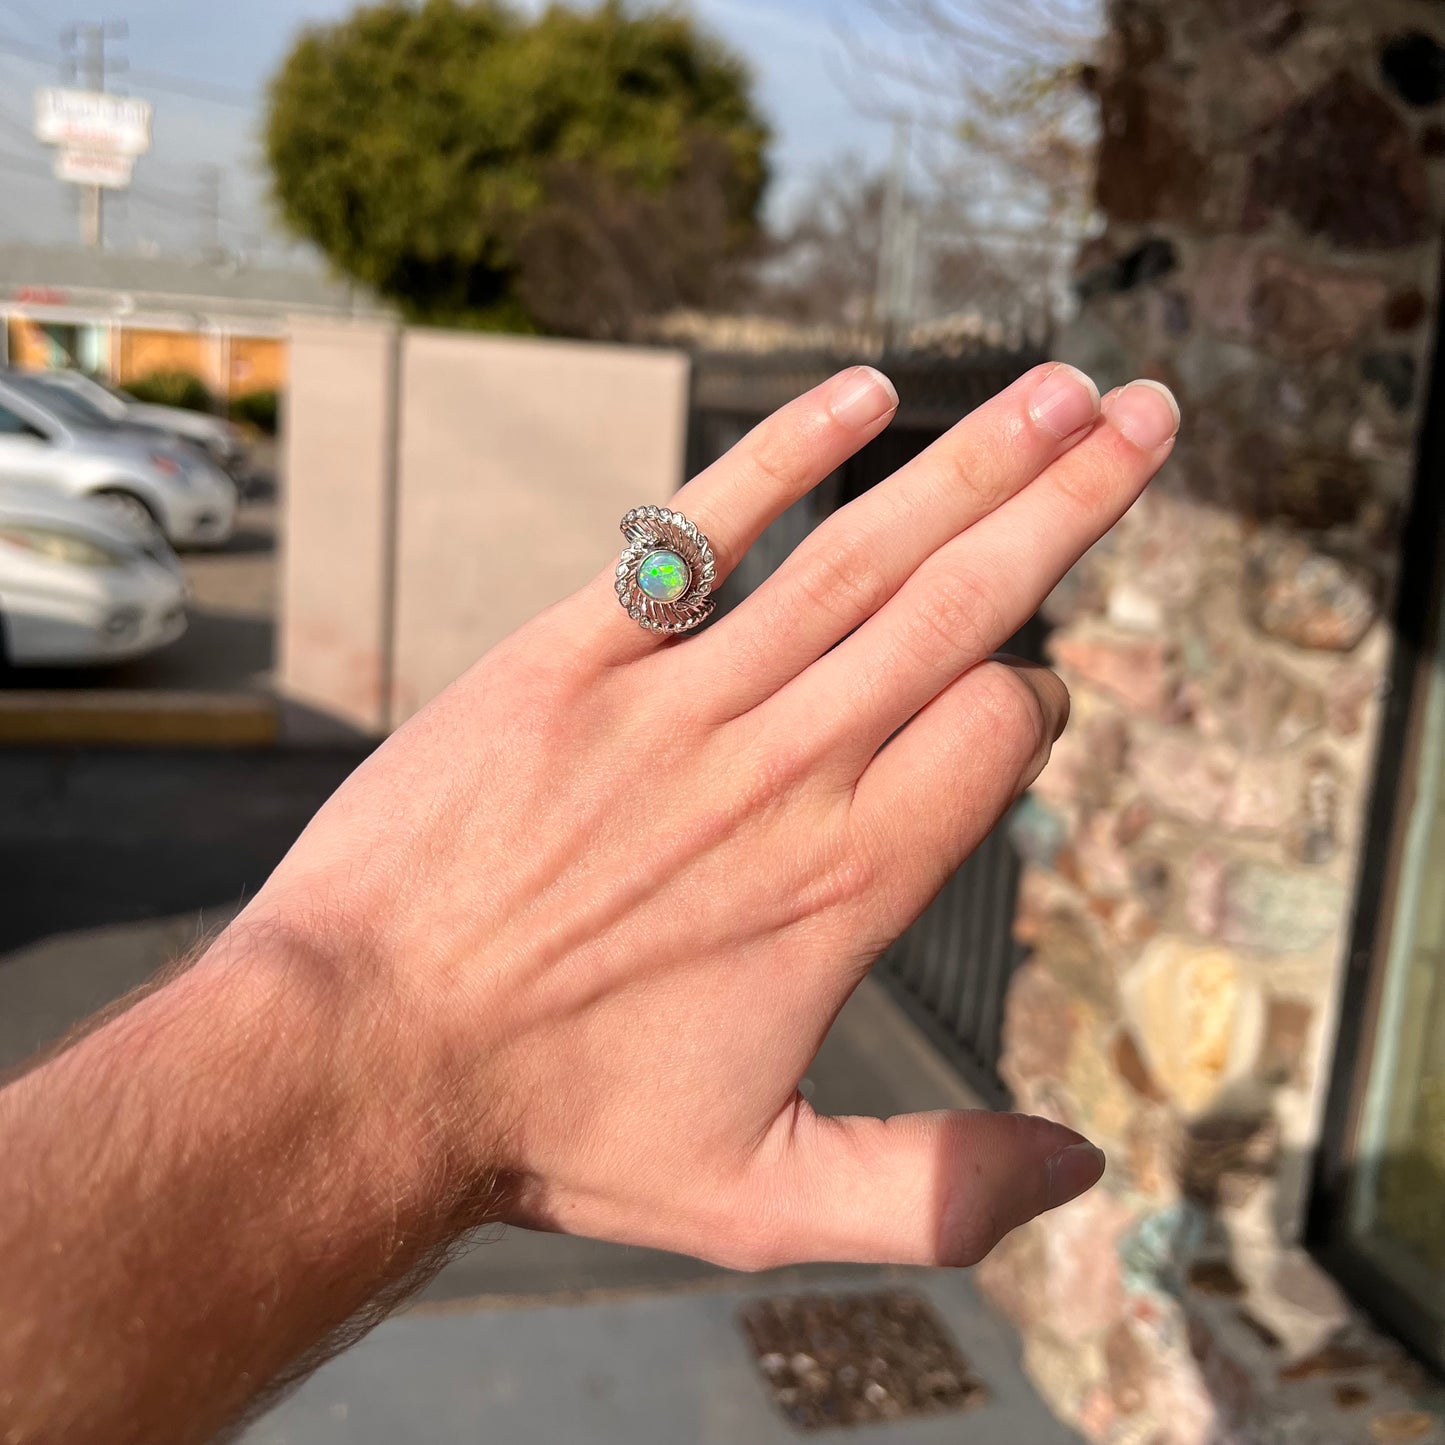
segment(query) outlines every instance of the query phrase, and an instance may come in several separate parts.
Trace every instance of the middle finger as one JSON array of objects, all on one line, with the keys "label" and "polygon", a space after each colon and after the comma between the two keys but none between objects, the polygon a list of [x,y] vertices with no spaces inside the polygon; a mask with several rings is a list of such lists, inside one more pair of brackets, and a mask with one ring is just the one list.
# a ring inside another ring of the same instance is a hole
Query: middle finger
[{"label": "middle finger", "polygon": [[1025,487],[1088,432],[1098,416],[1099,395],[1091,379],[1068,365],[1036,367],[980,408],[887,481],[838,511],[804,541],[771,579],[708,632],[689,644],[688,661],[700,663],[710,675],[726,675],[725,711],[736,717],[774,694],[882,607],[930,555]]}]

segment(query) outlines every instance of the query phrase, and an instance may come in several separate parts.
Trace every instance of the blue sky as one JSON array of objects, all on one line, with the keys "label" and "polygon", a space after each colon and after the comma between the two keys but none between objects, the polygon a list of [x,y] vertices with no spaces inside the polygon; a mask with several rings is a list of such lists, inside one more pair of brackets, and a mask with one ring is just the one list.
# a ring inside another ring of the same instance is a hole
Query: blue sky
[{"label": "blue sky", "polygon": [[[777,130],[775,209],[786,210],[789,199],[845,152],[880,161],[889,153],[887,127],[859,113],[838,79],[849,67],[838,38],[840,25],[863,36],[878,27],[866,0],[693,0],[692,9],[751,60],[757,76],[760,102]],[[155,244],[167,248],[193,246],[201,233],[193,214],[200,167],[211,162],[225,167],[223,210],[226,241],[277,260],[285,253],[265,222],[254,109],[189,99],[153,88],[138,78],[127,87],[155,101],[155,151],[137,165],[135,197],[112,209],[107,230],[115,245]],[[159,72],[254,95],[278,63],[300,26],[336,17],[352,8],[349,0],[130,0],[98,12],[119,11],[129,19],[129,38],[115,46],[136,72]],[[0,239],[69,240],[77,232],[72,195],[40,173],[50,163],[47,151],[26,139],[34,87],[54,82],[55,67],[41,59],[5,54],[5,47],[59,51],[58,33],[67,23],[97,19],[98,7],[61,0],[0,0]]]}]

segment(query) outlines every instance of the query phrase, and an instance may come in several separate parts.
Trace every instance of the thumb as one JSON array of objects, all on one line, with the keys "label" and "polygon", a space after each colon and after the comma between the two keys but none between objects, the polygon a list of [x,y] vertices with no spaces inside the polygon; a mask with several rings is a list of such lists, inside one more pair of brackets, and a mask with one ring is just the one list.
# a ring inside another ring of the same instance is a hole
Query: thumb
[{"label": "thumb", "polygon": [[890,1119],[821,1117],[808,1111],[794,1117],[788,1148],[774,1161],[767,1184],[770,1221],[780,1256],[795,1260],[959,1266],[976,1264],[1012,1229],[1081,1195],[1099,1181],[1105,1169],[1105,1156],[1074,1131],[1041,1118],[979,1111],[906,1115]]}]

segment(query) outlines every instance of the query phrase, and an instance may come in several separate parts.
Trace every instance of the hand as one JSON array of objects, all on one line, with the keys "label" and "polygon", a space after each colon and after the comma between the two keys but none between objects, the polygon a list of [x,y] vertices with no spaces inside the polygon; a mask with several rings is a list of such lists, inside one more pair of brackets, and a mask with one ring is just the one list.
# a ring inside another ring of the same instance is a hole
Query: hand
[{"label": "hand", "polygon": [[[504,1217],[519,1223],[679,1251],[745,1269],[813,1259],[971,1264],[1010,1229],[1094,1185],[1104,1158],[1071,1131],[1042,1120],[975,1112],[877,1120],[819,1118],[797,1091],[833,1019],[881,951],[912,922],[1042,768],[1068,714],[1067,691],[1049,671],[989,658],[1036,610],[1067,569],[1125,512],[1170,451],[1179,415],[1164,389],[1138,382],[1104,399],[1071,368],[1039,367],[975,413],[918,459],[822,524],[764,587],[706,633],[669,644],[639,630],[616,603],[610,571],[509,638],[379,750],[325,807],[236,928],[280,930],[335,966],[336,987],[362,989],[388,1013],[378,1090],[404,1072],[446,1103],[437,1140],[459,1178],[497,1172],[507,1183]],[[712,538],[721,582],[767,525],[889,424],[897,399],[881,376],[859,367],[781,410],[681,493],[675,503]]]}]

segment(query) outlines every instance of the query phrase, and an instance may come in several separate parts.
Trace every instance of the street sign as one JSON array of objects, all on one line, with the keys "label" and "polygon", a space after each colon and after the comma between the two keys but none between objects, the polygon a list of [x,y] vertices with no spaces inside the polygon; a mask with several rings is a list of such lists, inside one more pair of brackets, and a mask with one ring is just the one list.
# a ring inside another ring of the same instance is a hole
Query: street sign
[{"label": "street sign", "polygon": [[127,189],[131,183],[134,162],[131,156],[68,146],[56,152],[54,172],[58,180],[75,184],[118,190]]},{"label": "street sign", "polygon": [[35,136],[44,143],[97,154],[134,158],[149,151],[151,146],[152,105],[140,99],[97,92],[44,87],[36,92]]}]

